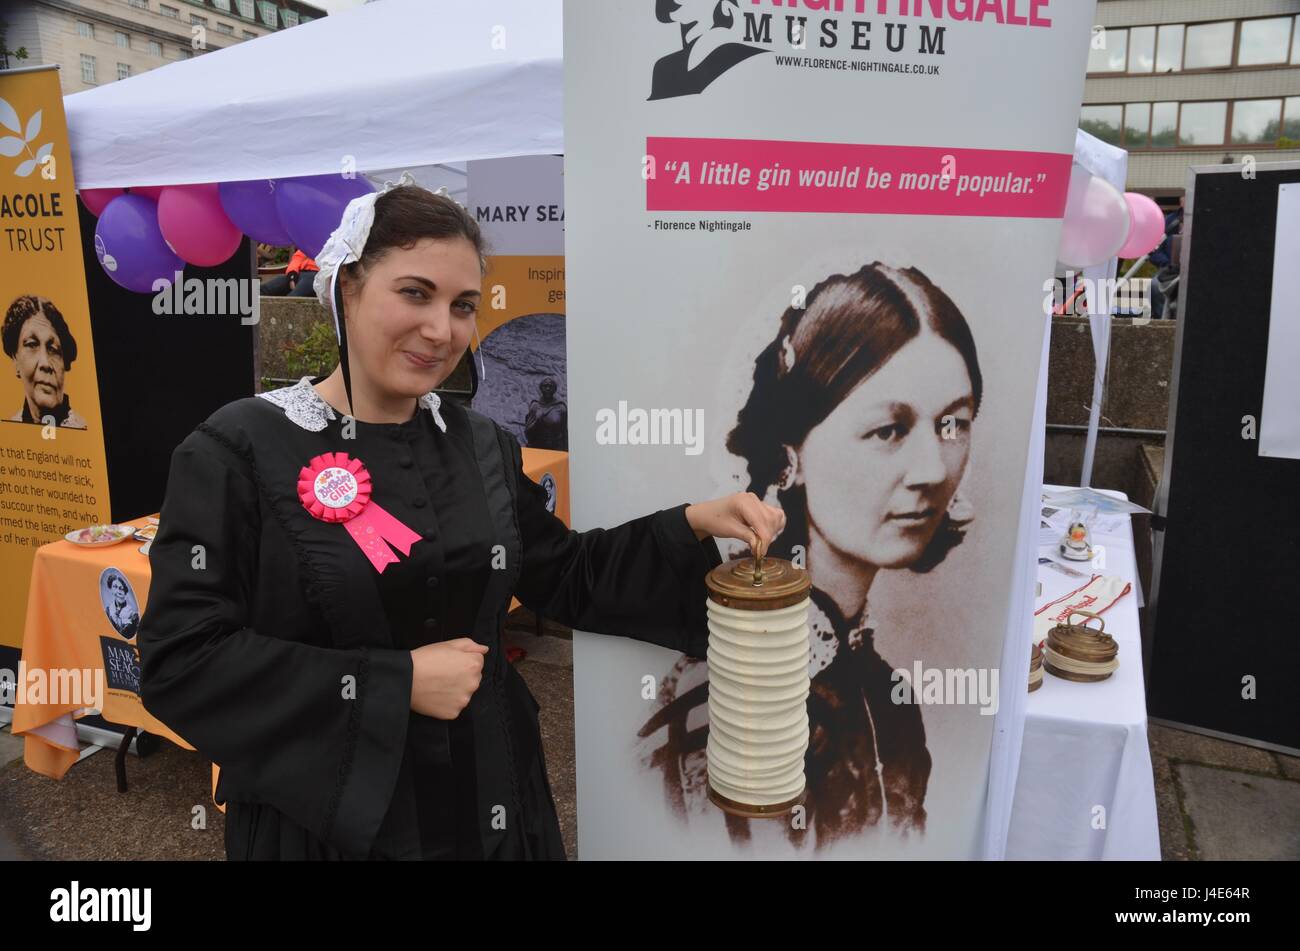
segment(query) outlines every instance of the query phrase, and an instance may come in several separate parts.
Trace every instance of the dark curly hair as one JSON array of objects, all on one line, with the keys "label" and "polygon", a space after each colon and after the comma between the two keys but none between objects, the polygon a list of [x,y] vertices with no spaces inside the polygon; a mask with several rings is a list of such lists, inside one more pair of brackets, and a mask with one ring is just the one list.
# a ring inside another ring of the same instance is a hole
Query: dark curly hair
[{"label": "dark curly hair", "polygon": [[4,352],[10,358],[15,358],[18,348],[22,327],[32,316],[43,315],[51,323],[60,341],[65,371],[70,369],[77,355],[77,345],[65,319],[53,302],[46,298],[33,295],[24,295],[15,299],[8,308],[0,334]]},{"label": "dark curly hair", "polygon": [[[799,446],[810,431],[826,419],[849,394],[927,326],[961,354],[970,377],[976,414],[981,404],[983,385],[974,339],[967,322],[952,300],[915,267],[901,272],[876,262],[850,275],[834,274],[814,286],[802,308],[792,306],[784,312],[776,337],[756,358],[751,392],[727,438],[727,449],[748,461],[749,489],[761,498],[779,480],[787,462],[784,445]],[[787,515],[787,527],[772,546],[771,554],[790,559],[795,545],[807,547],[809,539],[806,490],[800,484],[778,492],[778,500]],[[965,535],[946,513],[932,541],[910,570],[923,573],[938,565]]]}]

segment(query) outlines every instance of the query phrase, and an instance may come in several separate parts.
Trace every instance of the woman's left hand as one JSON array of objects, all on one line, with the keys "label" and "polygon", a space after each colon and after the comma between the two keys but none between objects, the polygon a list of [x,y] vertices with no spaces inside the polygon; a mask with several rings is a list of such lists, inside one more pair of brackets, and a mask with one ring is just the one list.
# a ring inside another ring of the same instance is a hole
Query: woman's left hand
[{"label": "woman's left hand", "polygon": [[758,556],[765,552],[774,538],[785,528],[786,516],[780,508],[765,504],[753,492],[743,492],[702,503],[688,505],[685,512],[688,523],[699,539],[709,537],[738,539],[749,544]]}]

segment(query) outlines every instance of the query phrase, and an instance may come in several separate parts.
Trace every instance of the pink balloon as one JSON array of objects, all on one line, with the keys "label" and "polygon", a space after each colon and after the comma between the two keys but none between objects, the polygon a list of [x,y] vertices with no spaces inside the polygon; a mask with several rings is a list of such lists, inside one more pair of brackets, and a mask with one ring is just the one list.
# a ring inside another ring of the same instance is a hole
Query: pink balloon
[{"label": "pink balloon", "polygon": [[163,190],[164,186],[133,186],[129,188],[130,193],[138,195],[158,201]]},{"label": "pink balloon", "polygon": [[176,253],[188,263],[208,267],[218,265],[230,258],[242,240],[242,233],[229,219],[222,208],[216,184],[165,186],[158,201],[158,220],[163,237]]},{"label": "pink balloon", "polygon": [[1076,164],[1072,170],[1058,258],[1061,263],[1075,269],[1102,264],[1117,254],[1128,238],[1130,225],[1128,205],[1120,191],[1108,182]]},{"label": "pink balloon", "polygon": [[1124,197],[1128,206],[1131,222],[1129,238],[1119,252],[1118,257],[1126,259],[1137,259],[1149,254],[1161,245],[1165,236],[1165,219],[1164,214],[1156,202],[1148,196],[1136,193],[1125,193]]},{"label": "pink balloon", "polygon": [[124,189],[118,188],[104,188],[102,189],[84,189],[78,191],[83,203],[93,216],[99,217],[108,203],[117,197],[126,193]]}]

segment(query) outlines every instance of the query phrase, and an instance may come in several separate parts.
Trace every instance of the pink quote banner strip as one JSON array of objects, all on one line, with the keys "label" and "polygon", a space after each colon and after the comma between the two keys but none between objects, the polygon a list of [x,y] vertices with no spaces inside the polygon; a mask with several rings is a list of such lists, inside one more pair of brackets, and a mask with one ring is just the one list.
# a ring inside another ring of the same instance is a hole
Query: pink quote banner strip
[{"label": "pink quote banner strip", "polygon": [[780,212],[974,216],[983,217],[1058,218],[1064,214],[1073,157],[1067,154],[1015,151],[705,138],[647,137],[647,193],[646,211]]}]

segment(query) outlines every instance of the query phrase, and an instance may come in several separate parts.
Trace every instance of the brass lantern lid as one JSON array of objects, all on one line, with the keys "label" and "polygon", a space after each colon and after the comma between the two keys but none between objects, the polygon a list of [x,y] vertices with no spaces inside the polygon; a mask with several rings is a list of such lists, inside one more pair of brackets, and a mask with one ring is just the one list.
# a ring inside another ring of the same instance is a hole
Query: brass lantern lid
[{"label": "brass lantern lid", "polygon": [[[1118,652],[1118,645],[1110,635],[1104,633],[1104,620],[1096,613],[1079,609],[1071,610],[1065,623],[1058,624],[1049,631],[1047,645],[1054,651],[1077,662],[1096,664],[1104,664],[1114,659]],[[1083,624],[1069,624],[1074,615],[1085,616]],[[1096,619],[1100,625],[1099,629],[1087,626],[1087,619]]]},{"label": "brass lantern lid", "polygon": [[775,610],[796,604],[806,598],[811,587],[811,579],[807,571],[796,567],[789,560],[767,557],[744,557],[731,560],[714,568],[705,578],[710,599],[718,604],[740,610],[765,611]]}]

